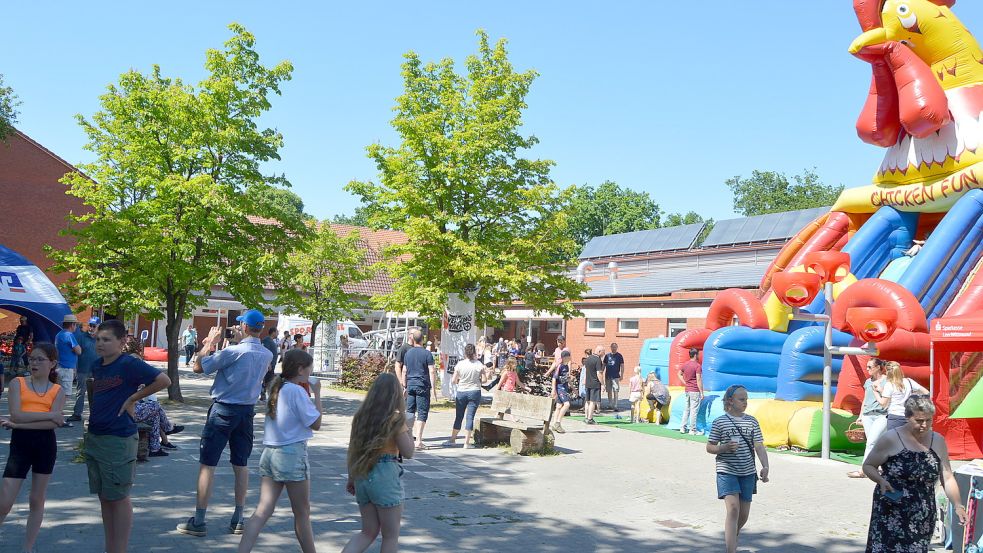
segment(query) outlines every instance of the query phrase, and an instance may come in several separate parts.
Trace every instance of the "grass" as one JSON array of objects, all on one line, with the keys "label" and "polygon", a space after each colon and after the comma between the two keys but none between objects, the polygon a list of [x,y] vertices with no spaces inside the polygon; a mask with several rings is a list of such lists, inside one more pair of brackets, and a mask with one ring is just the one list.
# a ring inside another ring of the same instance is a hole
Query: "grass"
[{"label": "grass", "polygon": [[[648,423],[630,423],[627,418],[619,420],[609,416],[594,417],[598,424],[642,433],[655,436],[680,440],[706,443],[707,439],[705,435],[682,434],[676,430],[671,430],[664,425],[659,425]],[[862,451],[855,452],[831,452],[831,458],[844,463],[858,466],[862,465]],[[803,457],[820,457],[820,452],[771,448],[767,449],[773,453]],[[584,421],[584,416],[571,416],[572,420]]]}]

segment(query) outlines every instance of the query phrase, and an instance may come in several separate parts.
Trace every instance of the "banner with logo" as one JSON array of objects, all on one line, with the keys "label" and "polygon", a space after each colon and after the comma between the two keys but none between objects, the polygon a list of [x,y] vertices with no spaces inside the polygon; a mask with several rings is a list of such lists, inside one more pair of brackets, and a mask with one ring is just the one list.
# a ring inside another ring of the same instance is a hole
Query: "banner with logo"
[{"label": "banner with logo", "polygon": [[35,341],[51,340],[60,329],[64,316],[72,312],[60,292],[41,270],[21,255],[0,245],[0,308],[28,317],[28,323],[34,331]]},{"label": "banner with logo", "polygon": [[477,337],[477,331],[475,319],[475,305],[474,300],[478,290],[474,289],[462,294],[449,294],[447,306],[442,317],[442,321],[440,345],[441,385],[442,394],[446,397],[453,397],[456,393],[456,387],[452,385],[454,370],[459,360],[464,359],[464,347],[468,344],[475,344]]}]

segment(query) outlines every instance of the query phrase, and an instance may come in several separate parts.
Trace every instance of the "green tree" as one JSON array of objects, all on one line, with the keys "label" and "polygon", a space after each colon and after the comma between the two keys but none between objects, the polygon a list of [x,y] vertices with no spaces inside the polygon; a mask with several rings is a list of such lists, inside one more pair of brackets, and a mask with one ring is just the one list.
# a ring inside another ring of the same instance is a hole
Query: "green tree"
[{"label": "green tree", "polygon": [[[379,305],[394,311],[415,310],[431,320],[441,315],[449,294],[479,288],[475,302],[479,323],[501,319],[501,306],[520,301],[534,310],[547,310],[567,316],[577,313],[569,299],[578,298],[586,288],[563,275],[563,263],[555,263],[555,251],[571,252],[576,249],[567,229],[569,191],[562,191],[548,178],[553,161],[523,158],[538,141],[534,136],[519,135],[526,96],[537,74],[533,71],[516,72],[509,61],[504,39],[491,46],[485,32],[478,31],[478,52],[465,60],[466,73],[458,74],[451,58],[424,64],[414,52],[406,53],[402,70],[404,93],[398,97],[392,124],[403,140],[397,148],[374,143],[366,149],[380,172],[380,183],[353,181],[346,188],[361,197],[372,227],[404,230],[409,242],[385,249],[387,271],[397,280],[392,293],[377,299]],[[569,255],[562,261],[573,262]]]},{"label": "green tree", "polygon": [[[270,108],[269,94],[280,94],[280,84],[290,78],[292,67],[287,61],[270,68],[261,66],[252,35],[239,25],[230,25],[233,35],[222,50],[207,50],[205,65],[208,75],[194,88],[178,79],[164,78],[156,65],[149,75],[128,71],[100,97],[101,109],[90,119],[77,116],[96,159],[62,178],[71,194],[83,200],[89,212],[72,216],[66,233],[77,239],[74,249],[53,252],[58,269],[74,274],[70,283],[74,296],[95,305],[123,291],[129,292],[128,307],[144,309],[153,317],[165,316],[168,350],[169,398],[182,400],[178,371],[178,343],[182,320],[195,307],[205,304],[209,290],[219,285],[247,305],[261,307],[265,282],[285,277],[286,254],[282,245],[308,233],[303,221],[279,208],[263,190],[283,180],[261,174],[260,164],[277,158],[284,139],[276,130],[259,128],[256,120]],[[254,222],[252,216],[279,220],[279,224],[265,225]]]},{"label": "green tree", "polygon": [[313,230],[308,239],[287,256],[293,284],[280,298],[281,303],[290,310],[312,321],[310,342],[314,344],[318,325],[324,322],[332,322],[348,317],[361,306],[364,299],[351,291],[351,285],[372,277],[372,273],[366,266],[366,245],[356,231],[342,237],[335,232],[328,221],[310,224]]},{"label": "green tree", "polygon": [[[299,217],[307,219],[312,217],[304,212],[304,203],[301,197],[289,189],[270,186],[261,186],[251,190],[258,197],[258,201],[275,206],[277,210],[283,211],[289,217]],[[286,183],[285,179],[280,178],[281,182]]]},{"label": "green tree", "polygon": [[17,121],[17,117],[18,113],[16,108],[20,103],[12,88],[4,85],[3,75],[0,73],[0,139],[6,138],[13,130],[13,126]]},{"label": "green tree", "polygon": [[364,206],[357,206],[352,215],[341,214],[337,214],[333,217],[332,222],[338,224],[343,224],[355,226],[369,226],[369,214],[367,208]]},{"label": "green tree", "polygon": [[844,187],[823,184],[814,171],[806,169],[801,175],[794,175],[791,180],[783,173],[754,170],[750,178],[745,179],[738,175],[725,182],[733,194],[734,211],[745,216],[750,216],[818,207],[829,206],[835,202]]},{"label": "green tree", "polygon": [[571,235],[581,249],[593,237],[659,228],[662,211],[658,205],[647,192],[638,192],[627,188],[623,188],[611,181],[606,181],[595,188],[588,185],[574,187],[570,209],[571,217],[569,224]]}]

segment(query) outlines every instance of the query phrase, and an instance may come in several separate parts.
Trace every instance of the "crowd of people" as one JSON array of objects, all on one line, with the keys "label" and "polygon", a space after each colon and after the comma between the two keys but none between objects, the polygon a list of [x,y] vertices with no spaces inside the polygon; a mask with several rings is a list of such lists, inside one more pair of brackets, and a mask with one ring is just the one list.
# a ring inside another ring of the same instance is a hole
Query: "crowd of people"
[{"label": "crowd of people", "polygon": [[[31,335],[24,336],[28,370],[9,383],[9,417],[0,418],[0,425],[13,431],[0,492],[0,525],[10,511],[29,473],[33,475],[23,550],[32,552],[43,522],[45,495],[58,452],[54,429],[82,420],[87,396],[85,382],[91,379],[91,400],[84,444],[90,491],[100,499],[106,552],[126,552],[133,516],[129,497],[135,472],[138,421],[147,424],[150,455],[163,457],[172,445],[166,436],[184,428],[172,424],[154,395],[171,383],[167,375],[144,362],[130,342],[121,321],[90,319],[84,331],[70,314],[52,343],[34,342]],[[239,552],[251,551],[285,488],[290,501],[298,544],[305,553],[316,550],[310,517],[310,475],[306,445],[322,422],[320,385],[312,375],[314,360],[297,337],[264,329],[265,315],[249,309],[224,349],[225,329],[215,327],[200,343],[192,325],[185,331],[186,361],[194,372],[212,375],[211,401],[201,436],[194,514],[176,526],[178,532],[200,538],[208,534],[207,515],[219,458],[227,448],[234,473],[234,510],[226,531],[241,535]],[[903,374],[900,363],[871,358],[860,420],[868,438],[862,469],[848,474],[854,478],[868,478],[875,483],[867,548],[868,552],[927,551],[936,520],[935,484],[939,482],[960,521],[966,517],[943,438],[931,429],[935,408],[923,387]],[[362,519],[361,529],[347,544],[342,552],[363,552],[382,534],[382,552],[397,551],[403,500],[401,461],[430,446],[423,441],[432,401],[437,400],[437,357],[420,330],[413,330],[397,354],[393,371],[377,377],[354,417],[349,441],[347,491],[355,497]],[[588,349],[577,366],[561,335],[551,358],[541,343],[530,349],[504,341],[467,344],[452,376],[455,416],[446,446],[455,446],[463,431],[464,448],[470,448],[482,389],[515,392],[528,388],[521,375],[542,365],[549,380],[549,394],[557,401],[551,429],[561,433],[575,389],[584,400],[585,423],[590,425],[601,408],[603,389],[615,414],[625,364],[616,344]],[[717,492],[725,507],[724,538],[727,553],[735,551],[759,482],[769,482],[770,467],[759,422],[746,412],[749,397],[744,386],[733,385],[723,393],[724,415],[712,420],[705,450],[715,456]],[[663,409],[670,401],[668,388],[653,371],[644,378],[636,365],[628,381],[631,422],[640,422],[642,401],[648,402],[650,421],[660,425]],[[703,400],[702,372],[695,349],[676,375],[685,384],[682,432],[696,432],[694,405]],[[263,450],[259,458],[260,498],[250,518],[245,514],[257,401],[265,403]]]}]

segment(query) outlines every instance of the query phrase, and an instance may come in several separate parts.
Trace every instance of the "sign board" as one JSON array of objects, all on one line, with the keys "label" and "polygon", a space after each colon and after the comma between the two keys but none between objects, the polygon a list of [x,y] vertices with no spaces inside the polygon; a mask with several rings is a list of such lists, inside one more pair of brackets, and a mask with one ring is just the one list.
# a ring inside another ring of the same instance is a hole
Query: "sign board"
[{"label": "sign board", "polygon": [[464,358],[464,349],[467,344],[474,344],[476,340],[477,330],[475,322],[475,306],[474,299],[477,293],[477,288],[462,294],[452,293],[448,295],[448,302],[442,318],[440,350],[441,366],[444,373],[441,377],[442,394],[446,397],[455,397],[456,388],[451,383],[457,362]]},{"label": "sign board", "polygon": [[933,342],[951,342],[956,341],[960,342],[975,341],[983,342],[983,319],[968,317],[954,317],[952,318],[942,318],[934,319],[930,325],[930,337]]}]

